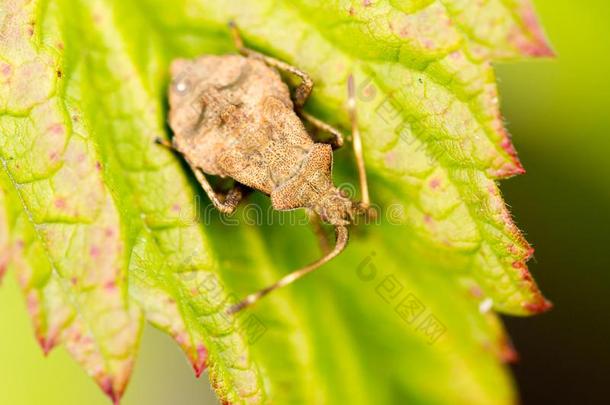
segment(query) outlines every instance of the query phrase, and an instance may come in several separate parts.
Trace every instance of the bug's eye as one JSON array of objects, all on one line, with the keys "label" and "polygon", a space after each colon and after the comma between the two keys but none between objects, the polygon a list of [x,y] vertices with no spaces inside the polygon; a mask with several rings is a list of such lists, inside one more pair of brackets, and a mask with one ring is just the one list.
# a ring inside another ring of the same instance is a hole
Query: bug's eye
[{"label": "bug's eye", "polygon": [[179,82],[175,84],[175,89],[176,87],[177,92],[182,93],[186,91],[188,86],[187,85],[186,81],[179,81]]},{"label": "bug's eye", "polygon": [[189,93],[191,86],[190,80],[184,77],[179,76],[173,83],[172,85],[174,89],[176,94],[180,95],[184,95]]}]

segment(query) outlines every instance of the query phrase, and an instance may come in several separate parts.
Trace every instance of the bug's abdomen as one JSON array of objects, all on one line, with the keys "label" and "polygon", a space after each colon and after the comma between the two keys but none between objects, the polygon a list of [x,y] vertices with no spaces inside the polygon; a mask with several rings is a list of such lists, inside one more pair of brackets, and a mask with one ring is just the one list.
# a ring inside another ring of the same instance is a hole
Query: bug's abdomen
[{"label": "bug's abdomen", "polygon": [[230,139],[222,153],[217,156],[216,164],[225,176],[229,176],[243,184],[269,194],[277,187],[283,184],[301,172],[303,163],[313,145],[312,141],[302,123],[291,107],[287,107],[283,101],[273,96],[268,96],[261,101],[256,115],[249,126],[243,126],[241,130],[227,135]]}]

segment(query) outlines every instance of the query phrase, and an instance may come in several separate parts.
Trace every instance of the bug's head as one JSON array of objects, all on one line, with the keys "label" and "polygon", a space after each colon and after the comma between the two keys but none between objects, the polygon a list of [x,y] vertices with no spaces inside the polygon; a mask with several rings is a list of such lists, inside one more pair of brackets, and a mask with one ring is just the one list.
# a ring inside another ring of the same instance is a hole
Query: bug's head
[{"label": "bug's head", "polygon": [[335,188],[330,192],[326,193],[321,199],[317,200],[313,208],[322,220],[333,225],[340,226],[347,225],[356,222],[359,218],[363,218],[366,222],[377,217],[377,211],[372,207],[366,205],[358,201],[351,200],[343,191]]},{"label": "bug's head", "polygon": [[177,59],[172,62],[170,67],[171,81],[169,89],[169,98],[170,106],[177,106],[193,96],[193,92],[197,83],[197,70],[193,61],[184,59]]},{"label": "bug's head", "polygon": [[188,133],[187,129],[191,127],[193,122],[196,122],[200,112],[200,106],[195,102],[196,94],[197,77],[194,73],[195,69],[192,61],[184,59],[175,59],[170,66],[171,80],[168,90],[169,105],[170,109],[169,114],[169,123],[175,134],[181,134]]},{"label": "bug's head", "polygon": [[330,191],[320,196],[319,200],[315,201],[313,208],[323,221],[330,224],[338,226],[347,225],[351,223],[353,218],[353,202],[343,194],[340,190],[333,187],[332,191]]}]

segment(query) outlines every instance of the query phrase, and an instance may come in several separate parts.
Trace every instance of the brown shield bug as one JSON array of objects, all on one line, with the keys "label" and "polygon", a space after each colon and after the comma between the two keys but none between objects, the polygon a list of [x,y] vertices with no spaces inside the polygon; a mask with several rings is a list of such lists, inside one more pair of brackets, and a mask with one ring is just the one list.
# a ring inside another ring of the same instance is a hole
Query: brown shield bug
[{"label": "brown shield bug", "polygon": [[[229,309],[232,313],[251,305],[270,292],[291,283],[318,268],[342,252],[348,241],[348,226],[358,214],[366,214],[369,210],[369,198],[360,137],[356,123],[354,81],[350,75],[348,82],[348,108],[352,124],[352,141],[359,173],[362,201],[355,202],[346,197],[332,182],[333,147],[338,148],[344,143],[340,131],[304,112],[303,107],[313,88],[313,81],[306,73],[288,64],[245,47],[235,24],[229,23],[239,55],[203,56],[193,60],[177,59],[171,65],[172,81],[169,90],[169,124],[174,134],[171,143],[157,138],[157,142],[173,149],[183,156],[213,204],[223,213],[233,213],[244,194],[244,186],[270,195],[273,208],[277,210],[308,209],[313,218],[335,226],[336,240],[334,248],[326,251],[322,258],[285,276],[275,283],[247,297]],[[217,193],[206,179],[205,174],[235,179],[237,185],[224,195]],[[315,142],[307,131],[303,121],[307,121],[313,127],[334,135],[330,143]],[[282,79],[278,71],[296,75],[301,81],[291,98],[289,87]]]}]

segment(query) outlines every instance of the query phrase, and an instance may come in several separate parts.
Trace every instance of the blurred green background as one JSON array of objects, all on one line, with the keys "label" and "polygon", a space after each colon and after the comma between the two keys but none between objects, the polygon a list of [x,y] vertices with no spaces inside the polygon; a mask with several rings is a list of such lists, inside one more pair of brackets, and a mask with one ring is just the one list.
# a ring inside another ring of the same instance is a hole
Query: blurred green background
[{"label": "blurred green background", "polygon": [[[504,114],[528,174],[504,182],[502,188],[518,222],[536,249],[535,259],[529,263],[533,273],[545,293],[556,305],[552,312],[533,318],[506,318],[508,328],[521,358],[514,368],[523,403],[600,403],[607,396],[606,386],[610,379],[610,254],[610,157],[610,103],[610,4],[605,0],[590,0],[577,3],[567,0],[535,0],[539,14],[558,56],[554,61],[521,62],[498,67]],[[24,304],[13,277],[9,274],[0,291],[0,403],[18,405],[44,404],[54,405],[109,404],[108,400],[61,348],[45,359],[34,338]],[[143,345],[131,384],[123,401],[124,405],[209,404],[215,403],[205,378],[197,381],[183,355],[167,336],[150,328],[143,335]]]},{"label": "blurred green background", "polygon": [[606,0],[587,0],[579,2],[564,0],[536,0],[537,9],[558,56],[555,61],[514,64],[498,68],[504,113],[527,174],[504,182],[502,189],[516,219],[536,249],[535,259],[530,264],[531,270],[548,298],[554,302],[555,308],[545,315],[528,319],[507,319],[508,328],[521,357],[519,364],[514,367],[524,404],[567,403],[580,404],[607,403],[607,388],[610,381],[610,127],[610,3]]}]

